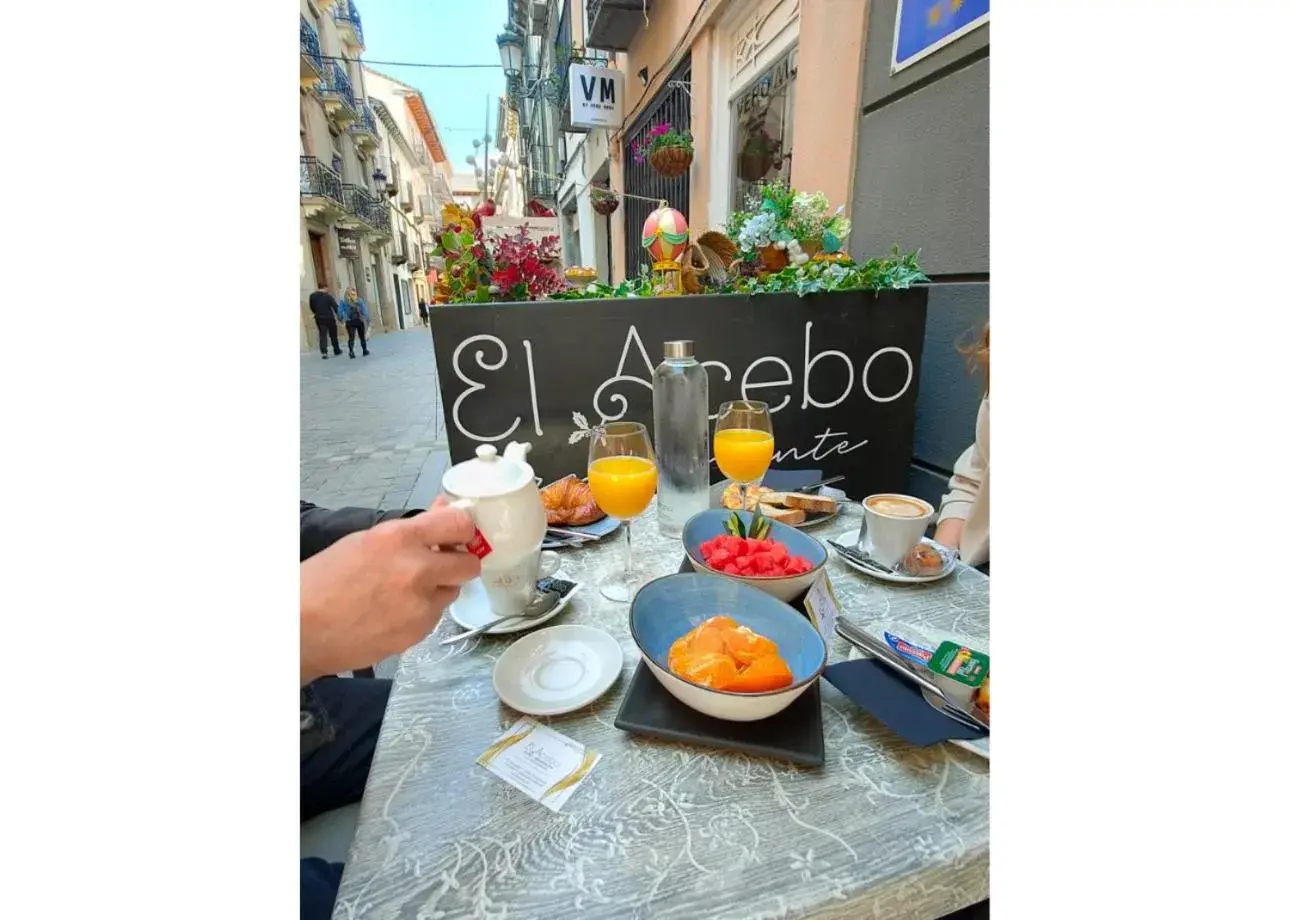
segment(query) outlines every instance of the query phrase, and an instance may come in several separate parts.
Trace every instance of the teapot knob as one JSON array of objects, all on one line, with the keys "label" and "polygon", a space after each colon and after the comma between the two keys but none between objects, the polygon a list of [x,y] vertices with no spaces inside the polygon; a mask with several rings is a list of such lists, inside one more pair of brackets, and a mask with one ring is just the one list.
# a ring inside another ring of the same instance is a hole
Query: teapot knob
[{"label": "teapot knob", "polygon": [[498,454],[496,447],[491,444],[483,444],[476,448],[476,456],[480,461],[489,462],[496,461]]},{"label": "teapot knob", "polygon": [[509,460],[513,460],[521,463],[526,462],[527,457],[532,445],[527,442],[510,442],[505,449],[503,453],[503,457]]}]

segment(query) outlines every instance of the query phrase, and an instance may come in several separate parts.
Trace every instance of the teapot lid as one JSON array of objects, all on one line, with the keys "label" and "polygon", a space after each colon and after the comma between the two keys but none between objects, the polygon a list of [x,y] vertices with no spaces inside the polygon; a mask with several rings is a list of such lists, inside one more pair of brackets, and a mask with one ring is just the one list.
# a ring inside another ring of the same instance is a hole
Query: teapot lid
[{"label": "teapot lid", "polygon": [[443,474],[442,485],[445,491],[462,498],[485,498],[509,494],[521,488],[534,479],[534,472],[529,464],[510,456],[499,456],[497,449],[493,444],[484,444],[476,448],[476,458],[453,466]]}]

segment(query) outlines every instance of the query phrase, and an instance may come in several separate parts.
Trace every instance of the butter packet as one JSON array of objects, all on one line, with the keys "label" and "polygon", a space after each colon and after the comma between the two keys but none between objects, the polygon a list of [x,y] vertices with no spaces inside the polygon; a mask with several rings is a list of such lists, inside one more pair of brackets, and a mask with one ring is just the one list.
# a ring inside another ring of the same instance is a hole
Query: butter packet
[{"label": "butter packet", "polygon": [[989,671],[989,656],[952,641],[945,641],[940,644],[927,663],[928,668],[934,673],[974,689],[980,686]]}]

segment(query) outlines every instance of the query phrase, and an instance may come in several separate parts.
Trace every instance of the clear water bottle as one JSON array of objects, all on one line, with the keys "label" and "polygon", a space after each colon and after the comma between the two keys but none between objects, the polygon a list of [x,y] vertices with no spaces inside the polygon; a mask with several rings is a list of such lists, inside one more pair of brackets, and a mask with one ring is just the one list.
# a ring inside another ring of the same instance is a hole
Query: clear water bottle
[{"label": "clear water bottle", "polygon": [[654,441],[659,474],[657,492],[659,529],[664,536],[679,537],[686,521],[695,514],[710,507],[709,464],[708,381],[706,369],[694,357],[692,340],[664,342],[664,360],[653,372]]}]

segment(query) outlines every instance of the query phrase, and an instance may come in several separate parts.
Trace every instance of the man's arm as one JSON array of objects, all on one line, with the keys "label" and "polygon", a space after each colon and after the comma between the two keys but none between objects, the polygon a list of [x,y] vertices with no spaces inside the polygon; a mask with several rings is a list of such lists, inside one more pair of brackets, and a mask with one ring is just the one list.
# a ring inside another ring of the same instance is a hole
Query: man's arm
[{"label": "man's arm", "polygon": [[300,501],[300,558],[302,562],[349,534],[368,529],[383,521],[409,518],[421,513],[421,509],[380,511],[380,510],[351,507],[334,510],[324,509],[307,502]]}]

